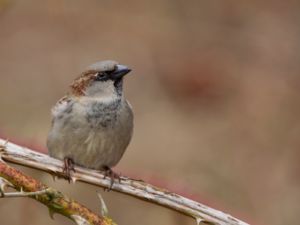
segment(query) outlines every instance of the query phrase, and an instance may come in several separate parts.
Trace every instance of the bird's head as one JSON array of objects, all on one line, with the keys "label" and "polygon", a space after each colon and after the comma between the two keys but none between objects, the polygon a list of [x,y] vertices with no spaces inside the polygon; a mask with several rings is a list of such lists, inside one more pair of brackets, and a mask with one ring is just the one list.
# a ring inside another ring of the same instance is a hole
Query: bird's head
[{"label": "bird's head", "polygon": [[98,97],[104,97],[121,96],[122,94],[123,76],[131,71],[127,66],[121,65],[114,61],[109,60],[105,61],[101,61],[91,65],[77,78],[74,81],[71,85],[71,93],[77,96]]}]

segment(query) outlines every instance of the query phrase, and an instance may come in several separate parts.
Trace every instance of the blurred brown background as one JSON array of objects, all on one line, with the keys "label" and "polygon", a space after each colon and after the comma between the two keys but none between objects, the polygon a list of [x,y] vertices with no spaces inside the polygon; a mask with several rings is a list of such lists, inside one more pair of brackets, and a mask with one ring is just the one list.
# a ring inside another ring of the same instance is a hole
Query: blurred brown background
[{"label": "blurred brown background", "polygon": [[[44,147],[50,124],[50,109],[59,98],[64,95],[70,82],[88,65],[98,60],[113,59],[130,66],[134,71],[126,78],[125,92],[135,111],[135,131],[133,140],[116,170],[127,175],[153,182],[176,191],[180,189],[184,195],[192,195],[196,199],[255,224],[298,224],[300,207],[299,151],[300,113],[300,62],[300,2],[291,0],[281,1],[209,1],[157,0],[151,1],[63,0],[0,0],[0,128],[2,136],[32,145]],[[112,218],[120,224],[196,224],[192,219],[153,205],[119,194],[111,192],[103,194]],[[45,207],[29,199],[0,199],[0,218],[3,225],[40,224],[73,224],[68,220],[58,215],[52,221]],[[92,209],[99,212],[99,204],[95,192],[96,188],[83,184],[69,185],[64,181],[54,182],[49,175],[22,168],[31,175],[79,200]]]}]

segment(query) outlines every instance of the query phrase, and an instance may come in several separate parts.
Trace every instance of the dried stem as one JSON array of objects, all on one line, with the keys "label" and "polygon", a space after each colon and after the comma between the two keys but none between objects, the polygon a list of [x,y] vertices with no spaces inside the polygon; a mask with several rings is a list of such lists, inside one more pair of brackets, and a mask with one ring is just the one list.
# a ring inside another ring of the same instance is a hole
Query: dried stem
[{"label": "dried stem", "polygon": [[[115,182],[111,190],[122,193],[150,202],[169,208],[196,219],[198,223],[202,222],[223,225],[246,225],[248,224],[233,217],[232,216],[199,203],[164,189],[159,188],[145,182],[128,178],[129,177],[121,177],[121,183]],[[62,162],[48,156],[14,144],[1,139],[0,140],[0,145],[1,157],[6,161],[18,164],[47,172],[53,175],[64,176],[62,172],[63,164]],[[80,167],[75,167],[76,172],[73,175],[73,180],[80,181],[102,187],[109,188],[111,179],[98,171],[88,169]]]},{"label": "dried stem", "polygon": [[25,192],[21,190],[20,192],[10,192],[8,193],[2,192],[2,196],[1,194],[0,198],[6,198],[11,197],[9,198],[22,197],[34,197],[42,194],[46,194],[50,192],[50,189],[46,189],[44,190],[33,192]]}]

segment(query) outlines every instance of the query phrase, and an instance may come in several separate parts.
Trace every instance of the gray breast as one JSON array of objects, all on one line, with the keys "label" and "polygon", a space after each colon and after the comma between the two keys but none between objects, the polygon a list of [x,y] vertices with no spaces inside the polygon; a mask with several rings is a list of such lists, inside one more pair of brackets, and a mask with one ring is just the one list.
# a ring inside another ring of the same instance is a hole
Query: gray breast
[{"label": "gray breast", "polygon": [[91,101],[84,105],[79,102],[72,104],[72,110],[68,109],[68,113],[64,112],[64,116],[57,115],[54,119],[54,122],[48,138],[48,148],[51,156],[61,159],[68,157],[72,158],[76,164],[89,168],[100,169],[104,166],[113,166],[117,164],[121,158],[129,143],[132,135],[133,125],[133,114],[129,105],[125,100],[117,100],[119,101],[110,102],[109,104],[97,101]]},{"label": "gray breast", "polygon": [[106,103],[98,102],[94,102],[90,103],[86,112],[86,118],[88,123],[90,124],[91,128],[96,128],[94,129],[101,128],[112,127],[116,125],[118,114],[119,109],[120,111],[121,104],[121,100],[117,100],[108,104]]}]

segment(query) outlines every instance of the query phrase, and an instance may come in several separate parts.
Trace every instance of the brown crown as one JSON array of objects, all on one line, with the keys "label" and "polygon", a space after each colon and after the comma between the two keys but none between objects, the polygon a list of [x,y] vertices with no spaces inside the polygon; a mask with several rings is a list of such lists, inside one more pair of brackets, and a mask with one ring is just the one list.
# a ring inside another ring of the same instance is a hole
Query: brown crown
[{"label": "brown crown", "polygon": [[83,73],[77,78],[76,78],[70,86],[71,88],[71,93],[75,95],[76,96],[80,96],[85,95],[85,91],[87,87],[94,78],[96,71],[92,70],[90,70]]}]

